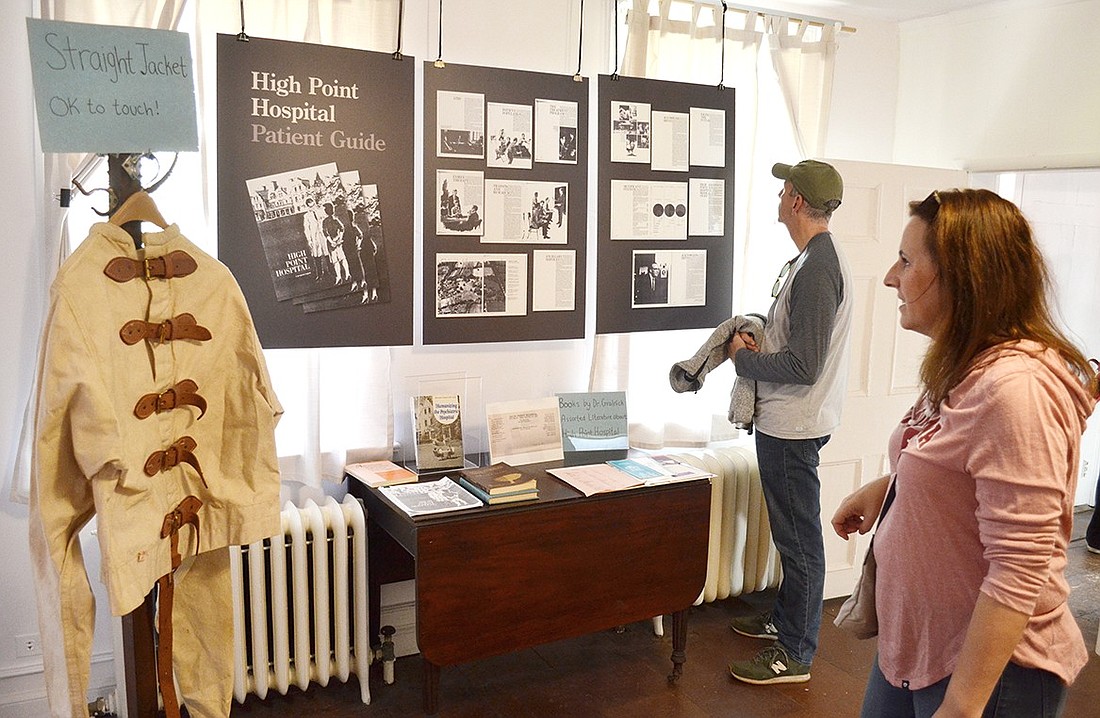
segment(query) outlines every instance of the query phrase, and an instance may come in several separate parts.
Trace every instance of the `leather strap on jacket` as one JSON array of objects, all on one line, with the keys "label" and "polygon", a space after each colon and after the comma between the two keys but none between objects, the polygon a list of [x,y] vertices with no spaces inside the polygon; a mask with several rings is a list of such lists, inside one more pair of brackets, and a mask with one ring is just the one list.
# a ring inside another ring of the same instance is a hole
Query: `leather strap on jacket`
[{"label": "leather strap on jacket", "polygon": [[179,530],[185,525],[191,525],[196,539],[195,555],[199,549],[199,520],[198,511],[203,504],[196,496],[188,495],[174,509],[164,516],[160,538],[170,538],[171,554],[171,571],[158,579],[158,611],[157,678],[167,718],[179,718],[181,714],[173,680],[172,654],[173,650],[173,634],[172,617],[174,598],[174,575],[183,560],[179,551]]},{"label": "leather strap on jacket", "polygon": [[124,257],[116,257],[109,262],[104,269],[106,276],[119,283],[123,283],[139,277],[147,281],[153,278],[169,279],[189,275],[197,270],[197,263],[186,251],[176,250],[160,257],[147,258],[143,260]]},{"label": "leather strap on jacket", "polygon": [[157,473],[166,471],[182,463],[192,466],[197,472],[204,486],[208,488],[197,458],[193,452],[198,443],[190,436],[183,436],[165,450],[153,452],[147,459],[144,466],[144,471],[147,476],[154,477]]},{"label": "leather strap on jacket", "polygon": [[182,339],[190,339],[205,341],[211,339],[211,334],[208,329],[198,324],[194,316],[189,313],[185,313],[159,323],[148,322],[140,319],[132,320],[123,325],[119,333],[123,342],[128,345],[132,345],[144,339],[157,343]]},{"label": "leather strap on jacket", "polygon": [[194,406],[200,409],[199,419],[205,414],[207,403],[205,399],[197,393],[197,383],[189,379],[184,379],[162,393],[152,393],[142,396],[134,407],[134,414],[139,419],[144,419],[155,413],[160,413],[184,406]]}]

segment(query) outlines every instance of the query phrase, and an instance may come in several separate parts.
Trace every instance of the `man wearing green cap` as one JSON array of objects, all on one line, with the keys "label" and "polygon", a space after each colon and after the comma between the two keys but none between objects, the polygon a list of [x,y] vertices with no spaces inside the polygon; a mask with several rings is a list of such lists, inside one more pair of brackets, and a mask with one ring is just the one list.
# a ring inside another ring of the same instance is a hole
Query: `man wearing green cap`
[{"label": "man wearing green cap", "polygon": [[828,226],[832,213],[842,203],[843,183],[835,168],[819,161],[807,160],[794,165],[774,164],[772,175],[785,181],[779,196],[778,216],[798,250],[798,255],[783,266],[776,281],[761,343],[748,334],[734,335],[727,347],[739,377],[756,380],[757,393],[754,410],[757,457],[774,542],[780,554],[783,576],[773,609],[765,614],[734,619],[730,628],[743,635],[775,642],[749,660],[730,663],[730,672],[736,679],[755,684],[808,682],[821,622],[825,568],[824,545],[820,517],[819,452],[838,425],[846,390],[853,287],[846,261]]}]

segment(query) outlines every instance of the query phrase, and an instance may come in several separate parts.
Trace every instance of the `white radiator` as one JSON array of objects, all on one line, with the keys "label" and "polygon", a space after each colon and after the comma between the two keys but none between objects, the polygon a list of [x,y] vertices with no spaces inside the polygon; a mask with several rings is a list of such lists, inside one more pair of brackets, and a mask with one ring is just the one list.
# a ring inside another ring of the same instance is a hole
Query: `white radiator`
[{"label": "white radiator", "polygon": [[674,455],[680,460],[713,473],[712,486],[710,536],[707,573],[704,588],[696,603],[709,602],[778,586],[781,575],[779,555],[771,539],[770,527],[755,454],[750,448],[728,447],[704,452]]},{"label": "white radiator", "polygon": [[309,499],[301,509],[288,502],[282,510],[282,534],[250,545],[231,548],[235,667],[234,696],[240,704],[252,692],[262,700],[272,688],[285,696],[291,684],[305,690],[311,681],[325,687],[332,676],[345,683],[352,672],[358,676],[363,704],[369,703],[368,668],[372,657],[367,634],[367,553],[365,515],[361,504],[349,494],[341,504],[330,496],[322,507]]}]

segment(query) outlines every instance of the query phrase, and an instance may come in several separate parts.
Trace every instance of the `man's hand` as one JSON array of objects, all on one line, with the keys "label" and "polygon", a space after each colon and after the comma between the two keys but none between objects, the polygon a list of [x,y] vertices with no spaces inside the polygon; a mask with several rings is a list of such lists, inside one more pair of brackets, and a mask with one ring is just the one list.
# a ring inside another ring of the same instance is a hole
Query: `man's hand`
[{"label": "man's hand", "polygon": [[748,349],[752,351],[759,351],[759,347],[753,335],[747,332],[738,332],[732,336],[727,346],[727,350],[728,356],[732,359],[736,352],[742,349]]}]

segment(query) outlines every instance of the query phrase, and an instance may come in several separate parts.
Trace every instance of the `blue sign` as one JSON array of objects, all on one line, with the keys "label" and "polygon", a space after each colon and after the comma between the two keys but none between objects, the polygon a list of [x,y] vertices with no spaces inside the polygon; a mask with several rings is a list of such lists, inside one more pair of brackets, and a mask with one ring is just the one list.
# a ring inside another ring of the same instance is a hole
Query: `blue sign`
[{"label": "blue sign", "polygon": [[194,151],[198,149],[194,86],[195,74],[188,35],[180,32],[42,20],[27,18],[29,47],[42,149],[48,152],[129,153],[151,151]]}]

